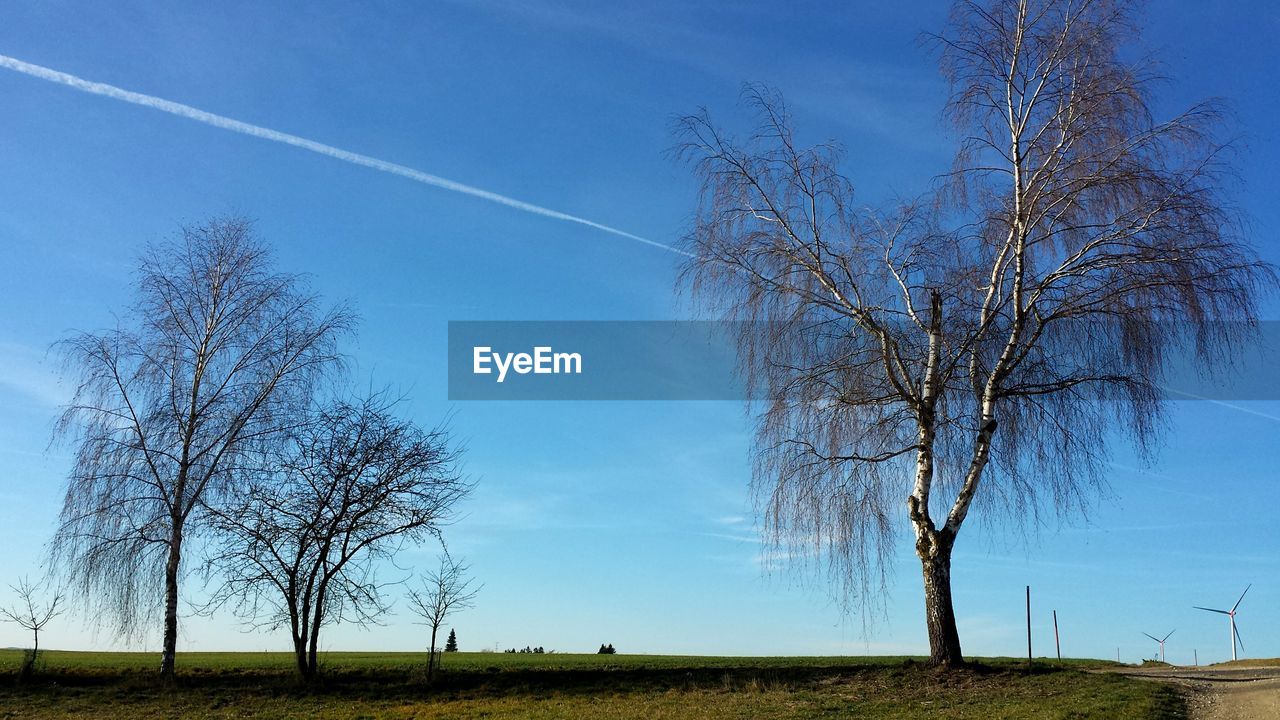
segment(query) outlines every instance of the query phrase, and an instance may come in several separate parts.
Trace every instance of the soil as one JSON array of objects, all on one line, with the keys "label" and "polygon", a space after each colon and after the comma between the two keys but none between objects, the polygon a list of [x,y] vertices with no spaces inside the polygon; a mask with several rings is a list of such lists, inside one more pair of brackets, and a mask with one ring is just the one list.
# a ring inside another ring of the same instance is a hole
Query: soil
[{"label": "soil", "polygon": [[1187,689],[1192,720],[1275,720],[1280,717],[1280,664],[1272,666],[1238,667],[1231,666],[1130,668],[1118,671],[1127,675],[1177,684]]}]

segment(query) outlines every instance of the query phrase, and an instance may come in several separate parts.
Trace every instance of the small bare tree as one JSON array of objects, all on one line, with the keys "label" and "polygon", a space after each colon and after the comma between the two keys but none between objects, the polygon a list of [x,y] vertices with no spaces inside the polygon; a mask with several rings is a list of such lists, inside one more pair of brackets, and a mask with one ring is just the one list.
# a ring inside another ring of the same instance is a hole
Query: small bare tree
[{"label": "small bare tree", "polygon": [[350,319],[342,310],[323,311],[296,276],[274,272],[269,252],[254,236],[248,221],[231,217],[184,229],[177,241],[148,248],[141,260],[131,326],[100,333],[81,332],[59,345],[70,370],[79,378],[76,393],[59,424],[60,435],[75,442],[76,453],[52,550],[54,564],[82,594],[94,615],[123,635],[136,634],[157,611],[163,611],[162,675],[173,676],[184,541],[199,529],[202,507],[214,503],[236,481],[245,451],[280,430],[281,411],[305,401],[316,378],[337,364],[336,339],[349,327]]},{"label": "small bare tree", "polygon": [[446,554],[441,557],[439,568],[422,576],[422,591],[410,587],[408,594],[410,609],[424,619],[422,624],[431,627],[430,651],[428,669],[428,680],[433,679],[440,662],[436,644],[439,629],[451,612],[473,607],[475,598],[483,586],[471,587],[474,579],[466,577],[470,567]]},{"label": "small bare tree", "polygon": [[931,661],[941,666],[963,663],[951,594],[953,545],[974,506],[1035,523],[1043,504],[1063,514],[1084,508],[1105,484],[1101,471],[1112,431],[1125,430],[1143,452],[1151,447],[1164,405],[1159,376],[1172,354],[1189,353],[1211,365],[1251,335],[1259,291],[1274,286],[1275,275],[1245,243],[1222,191],[1226,147],[1215,138],[1221,114],[1208,103],[1165,121],[1153,120],[1148,101],[1151,77],[1120,50],[1134,34],[1125,3],[1111,0],[995,0],[956,3],[950,30],[942,37],[943,67],[956,93],[947,110],[964,139],[954,169],[936,196],[884,212],[857,209],[836,148],[799,146],[780,97],[757,88],[747,94],[760,118],[760,130],[743,144],[723,134],[703,113],[681,121],[682,150],[702,179],[701,205],[686,244],[693,255],[684,278],[695,296],[729,320],[762,321],[741,324],[740,357],[748,381],[765,399],[758,424],[754,484],[769,539],[800,558],[824,557],[841,598],[865,598],[883,588],[885,558],[897,530],[892,508],[903,502],[922,569]]},{"label": "small bare tree", "polygon": [[456,503],[468,494],[471,486],[456,473],[457,455],[443,430],[424,431],[391,415],[391,404],[380,394],[355,402],[337,401],[315,412],[260,458],[258,474],[212,512],[215,533],[207,576],[220,582],[207,610],[232,603],[238,614],[259,627],[289,626],[298,671],[304,679],[313,679],[318,673],[317,654],[322,626],[340,622],[375,623],[388,609],[376,572],[380,563],[391,560],[403,543],[438,538]]},{"label": "small bare tree", "polygon": [[16,585],[10,586],[15,596],[14,604],[7,607],[0,607],[0,621],[12,622],[33,633],[33,642],[31,650],[24,655],[19,677],[24,680],[29,678],[34,674],[39,653],[39,632],[51,621],[64,611],[62,593],[54,592],[51,597],[44,596],[41,586],[24,577]]}]

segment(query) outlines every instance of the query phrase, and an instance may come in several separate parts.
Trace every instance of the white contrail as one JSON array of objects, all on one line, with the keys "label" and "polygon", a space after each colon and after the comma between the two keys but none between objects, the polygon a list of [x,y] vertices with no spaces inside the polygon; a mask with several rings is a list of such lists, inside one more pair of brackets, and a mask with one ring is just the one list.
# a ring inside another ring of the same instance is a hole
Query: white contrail
[{"label": "white contrail", "polygon": [[1244,413],[1280,422],[1280,416],[1270,414],[1248,408],[1235,404],[1172,388],[1161,386],[1164,391],[1181,395],[1193,399],[1207,401],[1214,404]]},{"label": "white contrail", "polygon": [[402,165],[346,150],[297,136],[208,112],[191,106],[85,79],[0,54],[0,66],[36,78],[68,86],[78,90],[154,109],[223,129],[290,145],[347,162],[400,176],[428,185],[476,197],[530,213],[586,226],[692,258],[689,252],[587,219],[533,204],[427,173]]}]

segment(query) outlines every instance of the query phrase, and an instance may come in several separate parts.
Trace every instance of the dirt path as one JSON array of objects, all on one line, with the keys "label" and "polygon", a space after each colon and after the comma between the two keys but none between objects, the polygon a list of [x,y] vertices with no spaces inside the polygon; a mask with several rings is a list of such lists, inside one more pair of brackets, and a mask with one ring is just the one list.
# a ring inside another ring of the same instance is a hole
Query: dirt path
[{"label": "dirt path", "polygon": [[1169,667],[1148,669],[1136,668],[1118,671],[1123,674],[1182,685],[1191,691],[1189,697],[1193,720],[1275,720],[1280,717],[1280,667],[1214,668]]}]

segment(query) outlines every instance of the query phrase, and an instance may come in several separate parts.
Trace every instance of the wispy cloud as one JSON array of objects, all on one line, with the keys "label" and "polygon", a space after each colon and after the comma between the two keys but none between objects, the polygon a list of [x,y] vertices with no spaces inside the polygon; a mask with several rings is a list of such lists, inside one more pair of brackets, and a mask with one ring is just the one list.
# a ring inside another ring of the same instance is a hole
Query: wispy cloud
[{"label": "wispy cloud", "polygon": [[970,652],[977,650],[977,654],[988,654],[1012,646],[1020,639],[1022,627],[1014,618],[983,614],[974,614],[957,617],[957,626],[968,648],[973,648]]},{"label": "wispy cloud", "polygon": [[483,309],[483,305],[471,304],[461,304],[449,302],[398,302],[385,301],[369,303],[370,307],[379,307],[397,310],[446,310],[450,311]]},{"label": "wispy cloud", "polygon": [[1216,405],[1240,412],[1270,420],[1280,422],[1280,416],[1275,415],[1255,410],[1231,403],[1168,387],[1164,387],[1163,390],[1195,400],[1206,401]]},{"label": "wispy cloud", "polygon": [[1134,486],[1144,489],[1174,495],[1199,499],[1210,499],[1210,495],[1176,488],[1169,486],[1181,482],[1169,476],[1149,470],[1110,461],[1107,464],[1115,469],[1134,474],[1159,479],[1161,484],[1149,483],[1131,480],[1125,480],[1125,486]]},{"label": "wispy cloud", "polygon": [[1067,529],[1063,532],[1094,534],[1105,533],[1141,532],[1139,533],[1187,530],[1194,528],[1204,528],[1233,527],[1233,523],[1225,521],[1205,521],[1201,522],[1185,522],[1155,523],[1135,525],[1111,526],[1093,526]]},{"label": "wispy cloud", "polygon": [[731,541],[741,543],[748,543],[757,544],[761,542],[761,537],[745,534],[722,533],[706,532],[696,532],[695,534],[699,536]]},{"label": "wispy cloud", "polygon": [[[549,2],[538,0],[448,0],[456,5],[523,28],[535,27],[574,42],[586,38],[690,69],[720,84],[739,85],[745,81],[759,81],[785,91],[789,106],[830,123],[889,140],[896,148],[910,150],[918,156],[946,154],[936,122],[936,108],[919,96],[932,94],[934,101],[945,100],[945,87],[938,76],[919,73],[920,67],[887,60],[837,58],[816,49],[796,48],[796,53],[761,53],[758,48],[780,41],[772,30],[785,12],[750,3],[679,3],[677,9],[645,3]],[[828,14],[828,22],[853,24],[856,11]],[[746,35],[732,28],[750,28]]]},{"label": "wispy cloud", "polygon": [[0,342],[0,388],[19,394],[42,405],[55,406],[64,404],[69,401],[71,393],[68,389],[60,385],[56,375],[44,353],[21,344]]},{"label": "wispy cloud", "polygon": [[157,110],[222,129],[296,147],[342,161],[402,177],[427,185],[475,197],[528,213],[585,226],[681,255],[692,256],[685,251],[585,218],[534,204],[428,173],[406,166],[343,149],[298,136],[208,112],[188,105],[90,80],[0,54],[0,66],[28,76],[63,85],[85,92]]}]

